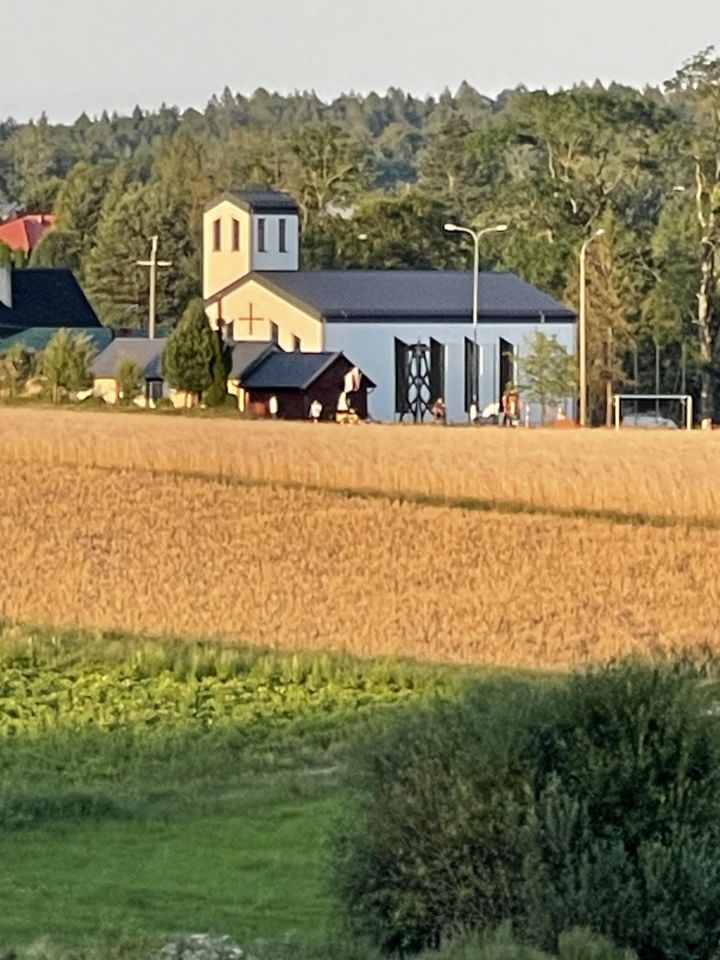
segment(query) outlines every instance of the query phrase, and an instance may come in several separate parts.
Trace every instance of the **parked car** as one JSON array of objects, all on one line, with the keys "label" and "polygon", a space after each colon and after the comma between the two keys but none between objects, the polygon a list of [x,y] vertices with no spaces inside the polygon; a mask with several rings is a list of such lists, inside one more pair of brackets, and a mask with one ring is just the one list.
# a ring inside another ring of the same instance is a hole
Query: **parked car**
[{"label": "parked car", "polygon": [[636,414],[629,414],[623,417],[621,423],[622,427],[631,427],[651,429],[678,429],[678,425],[672,420],[654,413],[638,413]]}]

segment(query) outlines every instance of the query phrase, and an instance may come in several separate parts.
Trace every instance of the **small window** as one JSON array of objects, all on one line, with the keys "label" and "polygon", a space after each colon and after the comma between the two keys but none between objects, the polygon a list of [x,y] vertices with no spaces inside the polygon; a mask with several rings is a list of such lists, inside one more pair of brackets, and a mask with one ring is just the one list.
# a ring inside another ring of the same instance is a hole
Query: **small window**
[{"label": "small window", "polygon": [[277,345],[279,337],[279,332],[278,325],[270,320],[270,340]]},{"label": "small window", "polygon": [[221,219],[216,219],[213,224],[213,249],[216,253],[221,250]]},{"label": "small window", "polygon": [[298,336],[293,336],[293,351],[297,352],[301,352],[302,348],[301,340]]},{"label": "small window", "polygon": [[232,224],[232,250],[236,252],[240,250],[240,224],[237,219],[233,219]]},{"label": "small window", "polygon": [[259,252],[266,252],[266,222],[265,218],[259,218],[257,222],[258,233],[257,242],[257,248]]},{"label": "small window", "polygon": [[287,253],[286,238],[286,219],[282,217],[279,221],[279,252],[283,253]]}]

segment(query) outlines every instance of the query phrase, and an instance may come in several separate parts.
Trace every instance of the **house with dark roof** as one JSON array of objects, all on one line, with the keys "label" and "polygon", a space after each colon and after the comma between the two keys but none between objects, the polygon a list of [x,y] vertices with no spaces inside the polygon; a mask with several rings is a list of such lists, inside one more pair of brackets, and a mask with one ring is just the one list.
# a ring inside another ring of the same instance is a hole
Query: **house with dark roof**
[{"label": "house with dark roof", "polygon": [[[473,275],[471,271],[391,270],[299,270],[299,210],[292,198],[278,192],[226,192],[205,207],[203,227],[203,280],[205,304],[210,324],[231,329],[234,340],[272,341],[285,351],[330,354],[343,351],[377,386],[370,397],[370,412],[375,419],[388,420],[407,416],[422,419],[436,398],[444,398],[450,419],[465,420],[473,404],[480,409],[499,400],[508,383],[517,383],[520,358],[538,329],[555,338],[571,353],[575,351],[576,317],[572,310],[511,272],[481,272],[476,326],[473,322]],[[437,243],[449,242],[443,233]]]},{"label": "house with dark roof", "polygon": [[344,397],[344,409],[352,409],[362,420],[368,417],[368,393],[375,385],[366,375],[362,374],[342,352],[285,352],[275,348],[245,374],[242,380],[242,388],[247,396],[247,409],[262,414],[270,409],[271,398],[277,402],[277,416],[282,419],[308,419],[313,404],[319,404],[319,416],[315,419],[332,420],[337,416],[339,397]]},{"label": "house with dark roof", "polygon": [[69,269],[57,268],[34,268],[16,269],[2,265],[0,269],[0,339],[35,328],[56,330],[60,328],[76,328],[87,330],[101,328],[101,323],[74,275]]},{"label": "house with dark roof", "polygon": [[[322,404],[322,419],[331,419],[335,416],[339,395],[345,392],[347,405],[364,418],[367,414],[367,392],[375,385],[356,370],[353,364],[341,353],[286,353],[274,343],[266,341],[246,341],[233,343],[227,392],[236,395],[239,411],[267,417],[273,407],[278,417],[285,419],[307,419],[313,400]],[[147,339],[117,337],[95,359],[91,366],[94,395],[113,405],[121,399],[120,369],[124,360],[132,360],[139,368],[143,381],[143,390],[135,400],[138,405],[152,407],[159,398],[168,398],[177,406],[185,406],[187,399],[185,394],[171,389],[162,372],[162,358],[168,338]]]},{"label": "house with dark roof", "polygon": [[102,397],[106,402],[114,404],[121,398],[121,388],[119,380],[119,372],[123,361],[130,360],[138,366],[143,382],[143,388],[140,398],[145,404],[149,404],[170,393],[162,372],[162,357],[167,339],[163,338],[154,339],[127,337],[117,337],[94,360],[90,369],[93,380],[93,392],[95,396]]}]

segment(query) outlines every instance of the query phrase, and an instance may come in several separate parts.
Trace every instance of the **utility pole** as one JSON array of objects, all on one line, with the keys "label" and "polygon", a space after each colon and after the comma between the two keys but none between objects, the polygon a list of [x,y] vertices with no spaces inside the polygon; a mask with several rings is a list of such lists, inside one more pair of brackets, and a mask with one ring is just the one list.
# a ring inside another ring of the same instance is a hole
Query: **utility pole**
[{"label": "utility pole", "polygon": [[601,227],[589,238],[584,241],[581,248],[579,260],[579,377],[579,425],[585,428],[587,424],[587,352],[586,331],[587,309],[587,289],[585,260],[588,247],[595,240],[603,236],[605,232]]},{"label": "utility pole", "polygon": [[149,304],[148,327],[148,339],[155,339],[156,310],[157,292],[157,272],[159,268],[166,268],[172,266],[172,262],[168,261],[160,261],[157,259],[158,249],[158,235],[151,236],[151,251],[150,260],[144,261],[136,261],[137,265],[150,268],[150,276]]}]

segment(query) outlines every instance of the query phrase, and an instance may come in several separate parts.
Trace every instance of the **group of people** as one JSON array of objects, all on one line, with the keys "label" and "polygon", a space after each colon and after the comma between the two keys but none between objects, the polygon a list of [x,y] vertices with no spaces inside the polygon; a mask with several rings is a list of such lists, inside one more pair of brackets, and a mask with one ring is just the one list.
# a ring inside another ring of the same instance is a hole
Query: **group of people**
[{"label": "group of people", "polygon": [[[509,384],[504,392],[500,402],[490,403],[479,412],[476,403],[471,403],[469,410],[469,419],[472,424],[501,424],[505,426],[515,427],[519,424],[521,413],[521,399],[518,391]],[[433,422],[447,424],[447,406],[443,398],[439,397],[431,404],[430,411]]]},{"label": "group of people", "polygon": [[[359,416],[351,404],[350,397],[346,391],[342,391],[339,396],[336,407],[335,416],[335,423],[357,423],[359,420]],[[323,404],[316,398],[311,403],[309,408],[308,419],[313,423],[317,423],[321,420],[323,411]]]}]

